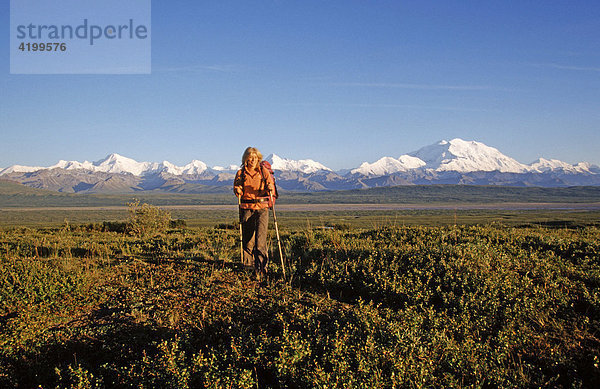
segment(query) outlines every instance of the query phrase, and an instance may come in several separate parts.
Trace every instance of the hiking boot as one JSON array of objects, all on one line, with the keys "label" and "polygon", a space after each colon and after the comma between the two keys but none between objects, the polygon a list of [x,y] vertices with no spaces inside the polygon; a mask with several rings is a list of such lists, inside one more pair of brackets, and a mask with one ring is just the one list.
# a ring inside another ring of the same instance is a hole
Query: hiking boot
[{"label": "hiking boot", "polygon": [[266,284],[268,280],[267,275],[265,271],[260,271],[256,274],[258,274],[258,278],[257,279],[260,284]]}]

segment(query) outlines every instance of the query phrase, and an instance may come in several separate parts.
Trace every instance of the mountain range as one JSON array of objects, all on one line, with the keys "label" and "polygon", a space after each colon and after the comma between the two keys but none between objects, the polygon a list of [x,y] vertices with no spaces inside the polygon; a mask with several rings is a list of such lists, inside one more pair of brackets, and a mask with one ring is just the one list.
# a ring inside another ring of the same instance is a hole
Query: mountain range
[{"label": "mountain range", "polygon": [[[306,191],[339,190],[404,185],[445,184],[531,186],[553,187],[570,186],[600,186],[600,167],[584,162],[573,165],[558,160],[541,158],[528,165],[523,164],[493,148],[477,141],[466,141],[458,138],[448,141],[443,140],[415,151],[398,157],[385,157],[373,162],[365,162],[355,168],[335,171],[312,159],[290,160],[271,153],[266,159],[272,164],[279,189],[285,191]],[[146,191],[193,193],[222,192],[230,190],[235,173],[239,169],[238,165],[209,167],[204,161],[194,160],[184,166],[177,166],[167,161],[159,162],[141,162],[116,154],[112,154],[96,162],[61,161],[49,167],[39,167],[15,165],[0,170],[0,177],[32,187],[72,193],[126,193]]]}]

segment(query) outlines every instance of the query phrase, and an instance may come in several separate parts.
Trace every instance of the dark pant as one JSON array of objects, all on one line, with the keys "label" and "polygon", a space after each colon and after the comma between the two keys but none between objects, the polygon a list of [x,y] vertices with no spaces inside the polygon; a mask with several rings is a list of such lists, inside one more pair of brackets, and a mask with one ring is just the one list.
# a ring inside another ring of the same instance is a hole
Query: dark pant
[{"label": "dark pant", "polygon": [[268,208],[258,210],[252,210],[240,209],[240,220],[242,224],[244,254],[243,252],[244,265],[249,266],[254,266],[255,271],[265,272],[269,260],[268,257],[266,244],[268,228]]}]

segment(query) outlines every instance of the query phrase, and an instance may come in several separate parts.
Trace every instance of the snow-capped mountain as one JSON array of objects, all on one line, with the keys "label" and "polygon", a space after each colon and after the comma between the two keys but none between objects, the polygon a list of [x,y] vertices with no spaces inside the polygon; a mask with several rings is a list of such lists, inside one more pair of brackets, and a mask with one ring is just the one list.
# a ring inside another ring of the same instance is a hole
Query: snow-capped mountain
[{"label": "snow-capped mountain", "polygon": [[83,162],[61,160],[54,165],[47,167],[31,167],[15,165],[0,171],[0,175],[16,172],[33,172],[41,170],[63,169],[66,170],[86,170],[92,172],[98,172],[120,174],[131,174],[135,176],[143,176],[163,172],[169,173],[175,175],[189,175],[200,174],[210,169],[203,161],[195,160],[182,167],[174,165],[168,161],[164,161],[160,163],[154,162],[139,162],[127,157],[114,153],[98,161],[94,162],[85,161]]},{"label": "snow-capped mountain", "polygon": [[217,166],[212,167],[212,170],[219,172],[231,172],[235,173],[240,167],[241,166],[237,165],[232,164],[227,167]]},{"label": "snow-capped mountain", "polygon": [[158,169],[158,163],[142,162],[138,162],[130,158],[125,157],[118,154],[111,154],[104,159],[95,162],[90,170],[99,172],[112,173],[129,173],[136,176],[140,176],[150,171]]},{"label": "snow-capped mountain", "polygon": [[47,168],[41,167],[26,166],[20,165],[12,165],[0,171],[0,176],[7,174],[14,173],[25,173],[34,172],[39,170],[46,169]]},{"label": "snow-capped mountain", "polygon": [[404,155],[397,159],[390,157],[384,157],[373,163],[364,162],[357,168],[351,170],[350,174],[358,174],[366,176],[382,176],[399,172],[405,172],[409,170],[421,168],[427,164],[424,161],[416,157]]},{"label": "snow-capped mountain", "polygon": [[[356,189],[380,186],[439,184],[498,185],[525,186],[551,186],[600,185],[600,167],[584,162],[573,165],[558,160],[541,158],[529,165],[523,164],[480,142],[458,139],[444,140],[398,157],[384,157],[374,162],[365,162],[355,168],[335,172],[324,165],[311,159],[291,160],[272,154],[266,158],[271,164],[275,173],[279,189],[293,191],[310,191]],[[0,170],[0,177],[22,183],[29,186],[65,192],[101,193],[134,192],[147,190],[191,193],[229,191],[235,172],[239,169],[239,165],[209,167],[205,162],[194,160],[183,166],[178,166],[167,161],[159,162],[141,162],[116,154],[112,154],[96,162],[61,161],[49,167],[35,167],[15,165]]]},{"label": "snow-capped mountain", "polygon": [[203,162],[198,160],[194,160],[182,167],[177,166],[167,161],[163,161],[157,170],[158,171],[164,171],[171,174],[176,175],[194,175],[201,174],[205,172],[209,169],[207,165]]},{"label": "snow-capped mountain", "polygon": [[270,164],[273,170],[288,171],[298,171],[303,173],[308,174],[314,173],[321,170],[328,171],[332,170],[318,162],[309,159],[297,160],[298,161],[282,158],[274,154],[272,154],[265,158]]},{"label": "snow-capped mountain", "polygon": [[586,162],[581,162],[574,165],[554,159],[547,159],[541,158],[529,165],[523,164],[505,155],[496,149],[475,141],[466,141],[457,138],[449,141],[443,140],[439,142],[422,148],[414,152],[403,155],[396,159],[392,157],[384,157],[373,163],[364,162],[357,168],[351,170],[351,174],[361,174],[367,176],[381,176],[418,169],[433,172],[455,172],[464,173],[497,171],[503,173],[536,173],[553,172],[598,174],[598,168]]},{"label": "snow-capped mountain", "polygon": [[496,149],[479,142],[473,141],[467,141],[458,138],[448,141],[443,140],[435,144],[427,146],[409,154],[425,162],[425,167],[439,172],[444,171],[468,172],[481,171],[497,171],[507,173],[521,173],[527,171],[527,166],[518,162],[512,158],[506,156]]},{"label": "snow-capped mountain", "polygon": [[582,162],[575,165],[573,165],[554,159],[549,160],[544,158],[540,158],[528,166],[529,171],[541,173],[551,171],[556,171],[561,170],[565,172],[574,173],[592,173],[593,167],[592,165],[586,162]]},{"label": "snow-capped mountain", "polygon": [[49,167],[48,168],[48,169],[52,169],[57,168],[68,170],[80,169],[93,170],[94,168],[94,164],[88,161],[81,162],[75,161],[69,161],[61,160],[56,164]]},{"label": "snow-capped mountain", "polygon": [[80,167],[73,163],[73,168],[80,168],[97,172],[116,173],[128,173],[137,176],[143,176],[163,172],[169,173],[175,175],[189,175],[200,174],[208,170],[208,166],[203,161],[195,160],[184,166],[178,166],[173,164],[168,161],[164,161],[160,163],[152,162],[138,162],[130,158],[125,157],[118,154],[111,154],[102,160],[95,162],[90,166],[85,163]]}]

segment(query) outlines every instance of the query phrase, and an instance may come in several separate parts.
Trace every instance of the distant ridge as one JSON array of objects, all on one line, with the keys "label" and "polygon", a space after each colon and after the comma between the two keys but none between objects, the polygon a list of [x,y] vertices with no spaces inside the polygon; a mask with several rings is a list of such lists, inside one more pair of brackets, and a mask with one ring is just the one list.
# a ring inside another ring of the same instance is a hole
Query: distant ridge
[{"label": "distant ridge", "polygon": [[[420,204],[434,207],[438,205],[447,206],[451,204],[473,206],[489,204],[495,209],[502,209],[505,203],[508,209],[516,204],[532,203],[536,207],[546,203],[545,209],[552,209],[552,203],[556,203],[559,209],[600,209],[600,186],[558,188],[455,185],[412,185],[408,186],[383,187],[314,193],[301,193],[287,192],[280,197],[279,204],[310,204]],[[81,207],[124,207],[126,203],[135,199],[152,204],[161,206],[184,205],[227,205],[235,207],[235,199],[230,191],[219,193],[205,193],[201,195],[178,192],[163,193],[154,191],[124,194],[68,194],[27,187],[16,183],[0,180],[0,208],[43,207],[58,207],[62,208]]]},{"label": "distant ridge", "polygon": [[[600,186],[600,167],[583,162],[573,165],[558,160],[541,158],[528,165],[523,164],[480,142],[456,138],[449,141],[443,140],[410,153],[397,157],[385,156],[374,162],[365,162],[355,168],[336,172],[324,165],[311,159],[291,160],[272,154],[266,157],[274,169],[280,189],[290,191],[311,191],[340,190],[405,185],[449,184],[558,187],[573,186]],[[238,165],[231,164],[227,167],[218,166],[210,167],[203,161],[194,160],[183,166],[177,166],[167,161],[160,162],[139,162],[118,154],[111,154],[96,162],[61,161],[49,167],[37,167],[14,165],[0,171],[0,177],[32,187],[71,193],[133,193],[147,191],[187,193],[222,193],[229,190]]]},{"label": "distant ridge", "polygon": [[17,182],[0,178],[0,193],[4,195],[23,195],[27,194],[44,195],[55,193],[49,190],[32,188]]}]

